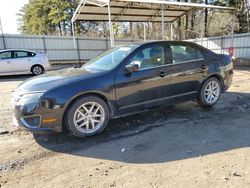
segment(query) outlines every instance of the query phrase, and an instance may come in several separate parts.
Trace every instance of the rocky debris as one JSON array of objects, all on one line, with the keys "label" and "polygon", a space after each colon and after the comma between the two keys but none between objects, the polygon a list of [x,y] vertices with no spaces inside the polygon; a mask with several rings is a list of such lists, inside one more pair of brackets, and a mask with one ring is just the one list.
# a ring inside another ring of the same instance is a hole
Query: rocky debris
[{"label": "rocky debris", "polygon": [[205,138],[202,142],[202,144],[206,144],[207,142],[207,140]]},{"label": "rocky debris", "polygon": [[18,169],[16,170],[22,169],[25,164],[25,160],[19,160],[6,164],[0,165],[0,172],[6,172],[8,171]]},{"label": "rocky debris", "polygon": [[235,172],[234,171],[233,176],[240,177],[241,177],[241,175]]},{"label": "rocky debris", "polygon": [[[229,173],[228,176],[227,176],[222,179],[229,180],[230,180],[231,177],[232,179],[232,176],[237,177],[241,177],[242,175],[236,172],[232,173],[234,174]],[[233,166],[234,165],[230,166],[233,167]]]},{"label": "rocky debris", "polygon": [[23,167],[27,164],[36,160],[38,160],[48,156],[52,156],[57,154],[55,154],[50,152],[45,152],[43,153],[38,153],[34,155],[27,157],[23,158],[23,159],[11,161],[4,164],[0,164],[0,172],[7,172],[13,170],[19,170],[23,169]]},{"label": "rocky debris", "polygon": [[243,107],[243,108],[248,109],[250,109],[250,103],[246,103],[248,104],[244,104]]},{"label": "rocky debris", "polygon": [[246,109],[240,106],[238,107],[238,111],[243,112],[247,111],[246,110]]},{"label": "rocky debris", "polygon": [[108,176],[109,174],[108,175],[109,171],[107,170],[103,171],[102,170],[102,175]]},{"label": "rocky debris", "polygon": [[116,187],[116,183],[114,181],[111,185],[110,183],[110,187]]},{"label": "rocky debris", "polygon": [[135,130],[134,133],[137,134],[139,133],[139,130]]},{"label": "rocky debris", "polygon": [[6,130],[0,130],[0,135],[3,135],[11,133],[10,132]]}]

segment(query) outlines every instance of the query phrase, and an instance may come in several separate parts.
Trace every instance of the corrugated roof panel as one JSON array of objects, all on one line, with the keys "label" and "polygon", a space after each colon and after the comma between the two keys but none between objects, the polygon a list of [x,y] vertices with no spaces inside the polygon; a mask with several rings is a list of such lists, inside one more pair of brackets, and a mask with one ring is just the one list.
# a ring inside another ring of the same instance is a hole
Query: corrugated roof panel
[{"label": "corrugated roof panel", "polygon": [[[163,0],[82,0],[79,4],[75,13],[72,19],[74,21],[80,20],[91,21],[108,21],[108,12],[107,7],[108,3],[110,3],[112,19],[116,19],[113,21],[145,21],[158,22],[162,20],[157,18],[161,15],[161,11],[164,7],[164,16],[170,18],[165,18],[165,22],[171,22],[177,19],[193,9],[200,8],[209,8],[222,9],[231,11],[235,9],[228,7],[215,6],[195,3],[172,2]],[[156,18],[150,20],[150,16]],[[103,15],[106,14],[107,16]]]},{"label": "corrugated roof panel", "polygon": [[[152,17],[144,16],[137,17],[130,15],[132,16],[126,16],[126,15],[121,17],[116,21],[123,22],[130,22],[128,21],[137,22],[145,22],[143,21],[148,20]],[[92,18],[92,15],[86,15],[82,14],[78,16],[78,20],[81,21],[90,21],[88,20],[95,21],[108,21],[108,15],[99,15],[94,18]],[[175,20],[177,18],[173,17],[165,17],[164,20],[166,22],[171,22]],[[161,17],[159,16],[157,17],[155,17],[151,20],[154,22],[161,22]],[[112,18],[112,20],[115,20],[116,16],[113,15]]]}]

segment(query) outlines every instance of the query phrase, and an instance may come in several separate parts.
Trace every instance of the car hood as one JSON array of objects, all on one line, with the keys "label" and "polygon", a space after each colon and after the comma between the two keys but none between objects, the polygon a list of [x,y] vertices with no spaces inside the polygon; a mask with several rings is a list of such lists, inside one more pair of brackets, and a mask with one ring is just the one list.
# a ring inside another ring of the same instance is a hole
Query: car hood
[{"label": "car hood", "polygon": [[18,86],[18,90],[22,91],[23,92],[46,91],[55,87],[68,84],[73,82],[76,81],[89,78],[97,75],[101,73],[96,73],[84,70],[85,69],[69,68],[65,69],[56,71],[52,71],[46,74],[34,77],[27,80],[22,83]]}]

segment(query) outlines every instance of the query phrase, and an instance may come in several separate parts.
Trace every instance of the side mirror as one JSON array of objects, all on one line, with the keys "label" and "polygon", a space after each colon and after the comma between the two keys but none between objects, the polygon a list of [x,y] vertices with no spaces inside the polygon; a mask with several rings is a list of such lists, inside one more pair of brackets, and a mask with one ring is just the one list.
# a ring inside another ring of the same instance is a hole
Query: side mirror
[{"label": "side mirror", "polygon": [[128,73],[136,72],[139,71],[141,62],[137,61],[134,61],[125,67]]},{"label": "side mirror", "polygon": [[78,64],[76,65],[74,65],[73,68],[81,68],[82,65]]}]

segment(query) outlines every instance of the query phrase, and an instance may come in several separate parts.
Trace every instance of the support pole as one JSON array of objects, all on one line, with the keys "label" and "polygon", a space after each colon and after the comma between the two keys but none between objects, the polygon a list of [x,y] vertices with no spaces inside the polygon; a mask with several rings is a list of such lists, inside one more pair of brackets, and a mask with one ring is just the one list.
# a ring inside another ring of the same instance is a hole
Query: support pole
[{"label": "support pole", "polygon": [[162,5],[162,11],[161,9],[162,17],[162,40],[164,40],[165,32],[165,30],[164,23],[165,25],[164,20],[164,5]]},{"label": "support pole", "polygon": [[172,41],[173,39],[173,23],[171,21],[170,26],[171,38]]},{"label": "support pole", "polygon": [[233,49],[234,45],[234,34],[235,20],[235,12],[233,12],[233,19],[231,27],[231,46]]},{"label": "support pole", "polygon": [[202,9],[201,15],[202,13],[201,17],[202,15],[201,20],[201,45],[203,45],[203,41],[205,29],[205,22],[204,24],[205,20],[204,12],[205,14],[205,9]]},{"label": "support pole", "polygon": [[144,41],[148,40],[146,38],[146,22],[144,22]]},{"label": "support pole", "polygon": [[246,0],[245,1],[247,11],[246,15],[247,13],[247,32],[249,32],[250,31],[249,18],[249,2],[250,1]]},{"label": "support pole", "polygon": [[73,41],[74,47],[76,50],[76,44],[75,31],[75,25],[73,20],[72,23],[72,27]]},{"label": "support pole", "polygon": [[114,36],[112,23],[111,16],[111,12],[110,3],[108,3],[108,9],[109,23],[110,37],[111,48],[115,47],[114,46]]},{"label": "support pole", "polygon": [[77,44],[78,42],[78,40],[76,44],[75,28],[75,25],[73,20],[72,22],[72,27],[73,41],[74,48],[77,54],[76,53],[77,58],[76,56],[75,60],[78,64],[79,62],[80,64],[80,57],[79,48],[79,44]]},{"label": "support pole", "polygon": [[42,37],[43,42],[44,52],[47,53],[46,45],[46,41],[45,36],[44,34]]},{"label": "support pole", "polygon": [[0,25],[1,33],[3,42],[3,46],[5,50],[6,49],[6,45],[4,35],[2,24],[1,19],[0,17]]}]

